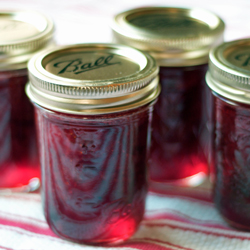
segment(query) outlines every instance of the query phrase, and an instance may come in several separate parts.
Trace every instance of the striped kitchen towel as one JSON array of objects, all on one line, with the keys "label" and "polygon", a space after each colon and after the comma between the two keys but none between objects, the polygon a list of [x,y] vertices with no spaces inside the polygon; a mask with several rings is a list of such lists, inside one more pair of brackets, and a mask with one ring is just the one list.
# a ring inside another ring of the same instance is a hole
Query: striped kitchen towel
[{"label": "striped kitchen towel", "polygon": [[186,189],[169,188],[164,190],[159,194],[149,193],[147,200],[145,217],[138,231],[131,239],[124,243],[113,247],[99,247],[76,244],[59,238],[50,230],[43,215],[41,203],[41,199],[39,194],[23,194],[25,193],[0,194],[0,249],[13,250],[77,250],[113,249],[117,249],[172,250],[250,250],[250,233],[240,231],[230,228],[222,219],[216,210],[210,197],[211,187],[201,187]]}]

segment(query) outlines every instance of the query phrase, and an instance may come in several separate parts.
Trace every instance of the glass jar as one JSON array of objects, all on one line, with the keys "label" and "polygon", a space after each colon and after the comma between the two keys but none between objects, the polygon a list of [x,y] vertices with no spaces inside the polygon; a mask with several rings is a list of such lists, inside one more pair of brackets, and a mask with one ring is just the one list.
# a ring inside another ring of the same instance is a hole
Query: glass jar
[{"label": "glass jar", "polygon": [[110,244],[126,240],[136,231],[144,213],[147,184],[147,163],[153,105],[160,91],[157,77],[158,71],[155,60],[150,56],[132,48],[120,45],[106,44],[85,44],[68,46],[46,51],[36,56],[29,62],[30,82],[26,91],[35,106],[39,140],[42,171],[42,193],[44,210],[47,221],[53,231],[60,237],[80,243],[93,244]]},{"label": "glass jar", "polygon": [[210,48],[222,42],[223,40],[224,23],[219,17],[205,10],[199,9],[191,9],[168,7],[149,7],[130,10],[116,15],[112,24],[113,35],[116,42],[129,45],[148,52],[156,59],[160,68],[160,82],[162,89],[159,99],[155,106],[154,113],[154,118],[152,128],[152,144],[150,154],[150,161],[149,165],[151,182],[150,186],[152,191],[160,191],[170,184],[174,184],[186,186],[194,186],[200,184],[205,178],[208,172],[208,127],[206,113],[206,106],[205,91],[206,93],[205,75],[207,68],[208,55]]},{"label": "glass jar", "polygon": [[206,79],[208,85],[211,89],[212,101],[211,118],[213,126],[211,135],[213,139],[212,142],[212,157],[214,164],[214,200],[217,208],[226,221],[232,226],[250,231],[250,218],[249,211],[250,207],[249,203],[250,197],[250,157],[249,137],[250,125],[250,66],[249,62],[250,44],[250,39],[226,42],[212,50],[210,54],[210,64]]},{"label": "glass jar", "polygon": [[28,80],[27,71],[27,62],[35,52],[49,45],[52,39],[53,31],[53,24],[51,20],[44,16],[36,12],[26,11],[0,11],[0,101],[0,105],[1,109],[0,114],[0,167],[1,171],[0,180],[0,188],[18,188],[15,190],[23,190],[27,191],[38,187],[37,181],[40,176],[39,162],[37,148],[34,118],[34,110],[32,105],[26,95],[24,89]]}]

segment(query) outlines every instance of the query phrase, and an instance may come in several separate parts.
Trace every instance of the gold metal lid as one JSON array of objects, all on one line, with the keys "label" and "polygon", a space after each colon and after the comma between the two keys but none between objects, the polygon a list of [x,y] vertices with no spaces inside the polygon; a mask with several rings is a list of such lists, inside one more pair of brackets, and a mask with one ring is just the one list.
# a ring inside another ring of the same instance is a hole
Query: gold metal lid
[{"label": "gold metal lid", "polygon": [[34,53],[48,45],[52,39],[54,27],[53,22],[48,18],[41,14],[37,12],[27,11],[0,11],[0,71],[4,70],[25,68],[27,65],[27,61],[31,58]]},{"label": "gold metal lid", "polygon": [[232,100],[244,103],[250,104],[250,39],[245,39],[224,43],[210,51],[210,55],[209,66],[209,70],[206,76],[206,80],[208,85],[212,90],[221,95]]},{"label": "gold metal lid", "polygon": [[197,65],[207,63],[208,59],[209,50],[223,41],[223,34],[225,26],[223,21],[216,15],[208,11],[201,9],[192,9],[168,7],[149,7],[143,8],[133,9],[119,14],[115,16],[111,25],[113,31],[114,39],[117,43],[125,44],[149,52],[157,61],[160,66],[180,66]]},{"label": "gold metal lid", "polygon": [[127,46],[111,44],[77,44],[79,45],[62,46],[44,51],[34,56],[30,61],[28,66],[30,81],[26,88],[26,93],[33,102],[43,107],[56,111],[74,114],[89,114],[91,115],[116,112],[135,108],[151,102],[159,95],[160,89],[158,82],[158,67],[154,59],[148,54]]}]

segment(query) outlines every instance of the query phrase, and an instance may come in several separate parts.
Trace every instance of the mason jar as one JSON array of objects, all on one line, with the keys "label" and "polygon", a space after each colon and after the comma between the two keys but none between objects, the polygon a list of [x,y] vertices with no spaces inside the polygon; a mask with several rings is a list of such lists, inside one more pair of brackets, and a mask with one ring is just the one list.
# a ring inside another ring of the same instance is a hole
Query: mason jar
[{"label": "mason jar", "polygon": [[48,223],[52,230],[60,237],[80,243],[93,244],[110,244],[123,241],[130,237],[136,231],[144,213],[147,188],[147,164],[153,105],[160,91],[158,80],[158,68],[154,59],[149,55],[132,48],[120,45],[110,44],[84,44],[61,47],[40,53],[29,62],[29,71],[30,81],[26,90],[35,107],[39,141],[42,172],[42,192],[44,211]]},{"label": "mason jar", "polygon": [[250,216],[249,212],[250,206],[249,202],[250,198],[250,139],[249,141],[250,122],[250,39],[244,39],[225,43],[213,49],[210,54],[210,63],[209,70],[206,76],[206,80],[212,94],[211,119],[213,123],[212,135],[212,153],[214,165],[214,201],[218,210],[225,220],[231,225],[238,228],[246,230],[250,230]]},{"label": "mason jar", "polygon": [[200,184],[208,174],[208,134],[209,124],[207,124],[206,93],[205,74],[207,70],[208,55],[210,48],[222,42],[223,40],[224,23],[218,16],[206,10],[168,7],[147,7],[134,9],[120,13],[115,16],[111,25],[113,31],[114,41],[134,47],[148,52],[156,59],[160,69],[160,82],[162,90],[154,110],[154,118],[152,126],[152,141],[149,164],[151,184],[151,190],[160,191],[165,185],[172,184],[187,186],[194,186]]},{"label": "mason jar", "polygon": [[46,47],[51,43],[54,29],[52,20],[39,13],[30,11],[4,11],[0,10],[0,168],[1,172],[0,179],[0,189],[15,188],[28,191],[39,186],[38,180],[40,176],[35,127],[34,118],[34,109],[25,93],[24,87],[28,80],[27,71],[27,62],[34,53]]}]

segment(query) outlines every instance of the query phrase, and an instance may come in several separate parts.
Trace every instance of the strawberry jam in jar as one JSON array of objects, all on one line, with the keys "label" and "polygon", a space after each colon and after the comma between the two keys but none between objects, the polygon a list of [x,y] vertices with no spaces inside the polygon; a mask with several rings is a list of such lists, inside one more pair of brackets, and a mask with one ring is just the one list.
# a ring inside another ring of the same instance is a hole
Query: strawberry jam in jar
[{"label": "strawberry jam in jar", "polygon": [[250,230],[250,216],[249,212],[250,208],[250,143],[249,137],[250,129],[250,39],[234,41],[222,44],[211,51],[210,56],[210,64],[206,79],[208,85],[211,89],[212,97],[213,102],[211,116],[213,122],[212,133],[212,153],[214,165],[214,201],[217,208],[223,217],[231,226],[245,230]]},{"label": "strawberry jam in jar", "polygon": [[224,22],[214,14],[202,9],[191,9],[167,7],[148,7],[133,9],[116,15],[112,24],[113,35],[116,42],[129,45],[148,52],[156,59],[160,69],[160,82],[162,90],[158,101],[155,106],[152,127],[152,141],[149,166],[150,174],[150,187],[152,191],[162,191],[171,184],[186,186],[194,186],[200,184],[204,179],[208,172],[208,143],[207,139],[208,131],[208,126],[206,118],[205,79],[209,51],[211,47],[223,41]]},{"label": "strawberry jam in jar", "polygon": [[34,118],[34,111],[33,107],[25,93],[25,85],[28,81],[27,70],[27,62],[32,56],[36,52],[47,46],[51,42],[53,33],[53,24],[51,20],[39,13],[27,11],[0,11],[0,169],[1,173],[0,178],[0,189],[13,188],[18,188],[14,190],[23,190],[28,191],[38,187],[40,174]]},{"label": "strawberry jam in jar", "polygon": [[35,105],[42,173],[42,192],[44,211],[48,224],[55,233],[63,238],[80,243],[93,244],[112,244],[126,240],[137,230],[139,224],[143,217],[147,190],[147,164],[153,105],[160,91],[158,81],[158,68],[154,59],[147,54],[126,46],[110,44],[84,44],[56,48],[55,50],[49,50],[37,55],[29,62],[30,82],[26,90],[28,95]]}]

